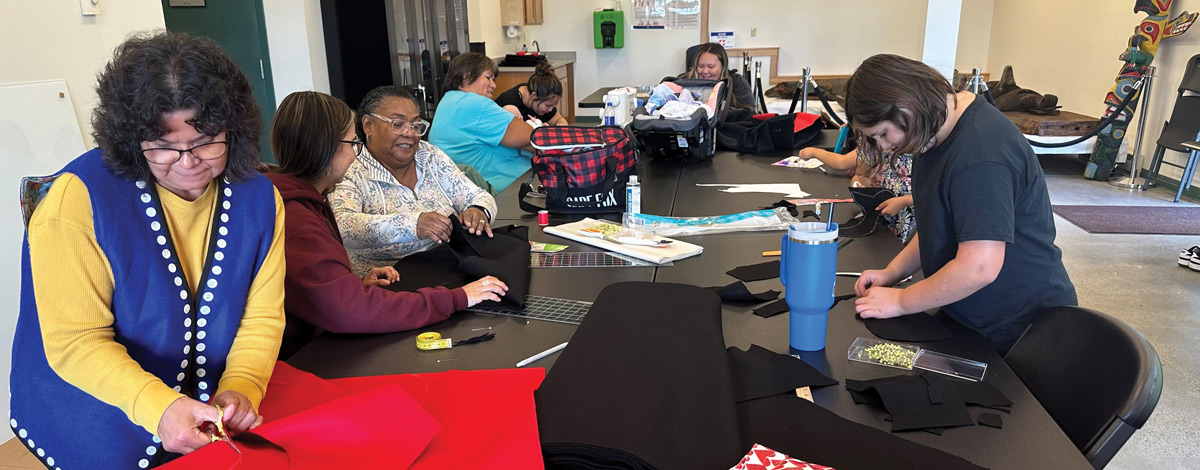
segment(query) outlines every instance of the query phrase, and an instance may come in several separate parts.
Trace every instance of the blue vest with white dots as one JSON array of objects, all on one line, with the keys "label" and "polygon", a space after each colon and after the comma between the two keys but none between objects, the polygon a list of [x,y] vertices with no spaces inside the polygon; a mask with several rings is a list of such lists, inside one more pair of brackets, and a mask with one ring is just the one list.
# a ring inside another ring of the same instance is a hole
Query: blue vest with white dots
[{"label": "blue vest with white dots", "polygon": [[[272,184],[261,174],[237,185],[221,181],[203,274],[195,294],[189,291],[153,183],[121,179],[106,168],[98,148],[70,162],[62,171],[77,175],[88,189],[96,239],[111,267],[115,288],[112,301],[115,339],[140,366],[179,392],[206,403],[215,392],[245,308],[249,289],[272,243],[276,211]],[[31,273],[27,232],[22,253],[21,309],[14,343],[10,390],[11,397],[10,426],[23,443],[50,469],[103,468],[150,468],[177,456],[164,453],[160,440],[132,422],[120,409],[102,402],[61,379],[48,365],[43,345]]]}]

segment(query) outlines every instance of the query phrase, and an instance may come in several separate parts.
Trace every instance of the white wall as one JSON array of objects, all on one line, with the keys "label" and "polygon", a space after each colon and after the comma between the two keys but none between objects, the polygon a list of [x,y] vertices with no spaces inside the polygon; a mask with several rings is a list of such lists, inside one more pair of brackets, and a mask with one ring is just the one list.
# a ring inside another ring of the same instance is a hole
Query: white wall
[{"label": "white wall", "polygon": [[[995,2],[988,60],[988,68],[996,79],[1006,63],[1013,65],[1017,84],[1040,92],[1056,94],[1063,109],[1101,118],[1105,109],[1104,99],[1124,63],[1117,58],[1127,47],[1127,42],[1135,27],[1147,16],[1143,13],[1133,13],[1133,1],[1106,1],[1072,0],[1065,2],[1047,2],[1039,0],[1004,0]],[[1158,68],[1150,96],[1146,133],[1139,155],[1139,167],[1148,167],[1163,122],[1168,119],[1187,60],[1200,51],[1200,25],[1194,25],[1186,34],[1163,41],[1152,64]],[[1172,18],[1180,12],[1200,10],[1200,0],[1176,0],[1172,6]],[[1126,138],[1132,153],[1137,131],[1140,110],[1135,112]],[[1180,164],[1187,159],[1184,154],[1168,151],[1166,159]],[[1163,176],[1178,179],[1181,171],[1164,165]]]},{"label": "white wall", "polygon": [[275,96],[277,105],[289,94],[296,91],[317,91],[330,93],[328,69],[319,0],[302,0],[299,4],[294,0],[263,0],[265,23],[269,46]]},{"label": "white wall", "polygon": [[52,79],[65,79],[69,87],[86,145],[90,148],[95,144],[91,136],[90,115],[96,101],[94,91],[96,74],[111,56],[113,51],[131,32],[164,27],[161,3],[157,0],[131,0],[105,1],[101,3],[101,14],[94,16],[83,16],[77,1],[31,1],[3,0],[3,12],[0,16],[0,50],[3,50],[4,64],[0,69],[0,84],[5,84]]},{"label": "white wall", "polygon": [[[814,74],[850,74],[862,60],[871,55],[886,52],[919,58],[922,50],[927,0],[856,0],[852,9],[842,0],[756,0],[752,2],[737,0],[710,0],[709,31],[735,31],[736,47],[780,47],[779,75],[800,75],[804,67],[811,67]],[[524,26],[520,37],[508,40],[499,24],[499,0],[468,0],[470,36],[473,41],[486,41],[488,56],[499,57],[537,39],[542,50],[576,51],[575,81],[576,95],[582,97],[603,86],[656,83],[665,76],[682,72],[684,67],[683,51],[700,41],[699,30],[631,30],[628,26],[632,18],[630,0],[621,0],[626,12],[625,47],[621,49],[594,49],[591,13],[596,9],[613,5],[609,0],[543,0],[544,25]],[[993,0],[966,0],[963,4],[956,65],[967,72],[973,67],[986,68]],[[757,28],[757,36],[751,37],[751,28]]]},{"label": "white wall", "polygon": [[[3,0],[3,12],[0,16],[0,49],[4,64],[0,69],[0,85],[57,79],[64,79],[73,101],[76,117],[87,147],[95,145],[91,136],[90,115],[96,101],[94,90],[97,71],[107,62],[113,51],[131,32],[165,27],[160,0],[126,0],[101,2],[101,15],[82,17],[78,1],[27,1]],[[8,390],[12,340],[17,316],[22,228],[17,211],[5,211],[0,238],[0,285],[8,286],[7,295],[0,297],[0,388]],[[16,165],[6,164],[0,172],[0,193],[15,198],[18,181],[22,175]],[[7,416],[9,403],[6,395],[0,395],[0,416]],[[7,206],[16,207],[16,199],[6,199]],[[6,440],[12,436],[2,433],[0,440]],[[58,157],[68,161],[76,155]]]},{"label": "white wall", "polygon": [[1052,2],[1040,0],[1002,0],[995,2],[987,67],[995,81],[1005,65],[1013,65],[1017,83],[1023,87],[1058,96],[1063,109],[1091,116],[1101,116],[1104,110],[1103,99],[1123,64],[1117,58],[1125,48],[1127,39],[1144,14],[1133,15],[1133,1],[1105,1],[1075,0]]}]

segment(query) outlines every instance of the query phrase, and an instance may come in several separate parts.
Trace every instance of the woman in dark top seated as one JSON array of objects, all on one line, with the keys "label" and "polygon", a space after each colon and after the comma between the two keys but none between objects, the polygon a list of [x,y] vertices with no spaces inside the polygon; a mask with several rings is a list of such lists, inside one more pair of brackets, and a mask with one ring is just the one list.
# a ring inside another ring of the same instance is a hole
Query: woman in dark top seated
[{"label": "woman in dark top seated", "polygon": [[[939,307],[948,316],[985,336],[1002,355],[1011,347],[1040,312],[1054,306],[1077,305],[1076,292],[1065,269],[1059,248],[1054,244],[1056,232],[1044,175],[1029,143],[1007,117],[969,91],[955,92],[943,75],[921,62],[885,53],[864,60],[847,83],[846,108],[851,126],[867,137],[863,143],[873,154],[891,157],[913,153],[911,179],[913,203],[917,216],[917,234],[883,270],[865,270],[856,284],[856,311],[864,318],[889,318]],[[892,287],[919,269],[926,278],[901,289]]]},{"label": "woman in dark top seated", "polygon": [[729,90],[730,108],[752,108],[754,104],[754,98],[752,90],[746,79],[738,74],[730,73],[727,52],[719,43],[705,43],[698,49],[695,64],[692,69],[680,76],[679,78],[695,78],[724,81]]},{"label": "woman in dark top seated", "polygon": [[340,333],[379,333],[414,329],[446,319],[453,313],[486,300],[498,300],[508,287],[495,277],[488,276],[459,288],[423,288],[413,292],[387,290],[383,287],[400,279],[393,267],[373,268],[361,279],[353,270],[332,210],[325,197],[344,176],[366,145],[355,135],[354,112],[338,99],[318,92],[306,91],[293,93],[284,99],[275,115],[270,132],[271,147],[280,164],[266,175],[279,191],[285,206],[285,245],[286,269],[284,306],[287,314],[281,357],[287,357],[321,331]]},{"label": "woman in dark top seated", "polygon": [[543,124],[555,126],[560,125],[568,125],[567,121],[557,109],[562,93],[562,83],[548,63],[542,62],[537,66],[535,71],[525,84],[518,85],[500,94],[494,101],[504,109],[512,113],[522,120],[527,122],[535,118]]}]

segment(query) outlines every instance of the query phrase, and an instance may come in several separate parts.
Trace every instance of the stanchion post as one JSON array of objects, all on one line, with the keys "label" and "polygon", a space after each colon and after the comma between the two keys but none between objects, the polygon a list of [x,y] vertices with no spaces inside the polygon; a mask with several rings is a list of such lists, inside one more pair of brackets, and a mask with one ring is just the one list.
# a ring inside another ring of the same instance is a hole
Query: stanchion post
[{"label": "stanchion post", "polygon": [[[1136,183],[1139,166],[1139,156],[1144,136],[1151,86],[1156,70],[1156,66],[1148,66],[1146,72],[1135,86],[1131,93],[1140,93],[1139,99],[1141,105],[1138,120],[1138,129],[1134,144],[1133,154],[1130,162],[1130,175],[1126,177],[1114,177],[1109,180],[1110,185],[1137,191],[1147,190],[1148,184],[1140,185]],[[1139,91],[1137,85],[1142,85]]]},{"label": "stanchion post", "polygon": [[811,80],[811,67],[803,67],[803,74],[802,83],[803,89],[801,105],[801,112],[807,113],[807,105],[809,93],[809,84]]}]

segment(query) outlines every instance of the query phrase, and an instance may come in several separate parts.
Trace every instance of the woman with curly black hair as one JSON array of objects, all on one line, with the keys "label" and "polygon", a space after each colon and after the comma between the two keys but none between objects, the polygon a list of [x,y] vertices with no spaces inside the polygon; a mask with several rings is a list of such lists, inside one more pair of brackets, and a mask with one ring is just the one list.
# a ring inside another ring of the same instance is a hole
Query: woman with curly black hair
[{"label": "woman with curly black hair", "polygon": [[261,424],[257,411],[274,364],[284,324],[283,203],[268,179],[253,170],[257,162],[260,119],[247,78],[215,42],[174,32],[135,36],[122,44],[98,78],[99,103],[92,117],[97,148],[73,160],[55,176],[36,179],[45,197],[25,200],[30,217],[22,266],[21,308],[13,354],[10,427],[48,468],[149,468],[212,442],[209,424],[218,421],[232,435]]}]

